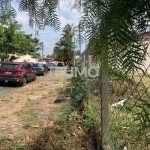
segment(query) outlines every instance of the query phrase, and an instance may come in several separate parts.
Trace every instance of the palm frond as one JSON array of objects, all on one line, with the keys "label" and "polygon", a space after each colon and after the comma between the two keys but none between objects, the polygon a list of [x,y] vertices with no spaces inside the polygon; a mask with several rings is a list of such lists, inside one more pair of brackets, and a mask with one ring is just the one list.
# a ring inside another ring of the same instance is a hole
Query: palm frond
[{"label": "palm frond", "polygon": [[[149,1],[132,1],[126,0],[122,1],[116,0],[107,0],[109,1],[98,0],[100,1],[94,0],[93,1],[87,0],[80,1],[82,8],[84,15],[82,16],[80,21],[85,30],[86,34],[88,38],[89,44],[92,48],[93,54],[96,58],[98,54],[102,60],[104,59],[103,54],[108,51],[108,57],[109,57],[108,61],[109,65],[114,66],[116,65],[114,57],[119,61],[119,65],[123,70],[127,72],[142,65],[142,63],[145,59],[145,55],[147,48],[145,42],[141,42],[141,32],[145,31],[149,28],[150,12],[150,8]],[[77,4],[79,1],[75,1],[74,7],[78,7],[81,5]],[[121,57],[123,59],[118,59]],[[142,4],[142,9],[141,7]]]},{"label": "palm frond", "polygon": [[8,18],[8,16],[10,20],[12,23],[15,17],[16,17],[16,13],[15,9],[11,6],[11,0],[1,0],[0,3],[0,15],[1,19],[5,22]]},{"label": "palm frond", "polygon": [[32,28],[35,24],[38,28],[43,28],[47,26],[51,26],[52,27],[56,30],[58,30],[60,26],[60,22],[56,13],[56,9],[59,1],[57,0],[56,1],[50,0],[41,1],[37,0],[20,0],[19,5],[19,9],[20,11],[24,11],[28,13],[29,19],[29,24]]}]

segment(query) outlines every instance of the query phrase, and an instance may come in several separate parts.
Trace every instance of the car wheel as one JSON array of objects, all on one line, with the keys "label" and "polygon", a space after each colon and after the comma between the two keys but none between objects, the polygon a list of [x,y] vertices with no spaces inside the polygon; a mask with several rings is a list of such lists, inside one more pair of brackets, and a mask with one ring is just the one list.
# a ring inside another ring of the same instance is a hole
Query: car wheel
[{"label": "car wheel", "polygon": [[45,72],[43,72],[42,76],[46,75],[45,74]]},{"label": "car wheel", "polygon": [[4,85],[4,82],[0,82],[0,85]]},{"label": "car wheel", "polygon": [[21,86],[25,86],[27,84],[27,80],[26,77],[23,77],[22,81]]}]

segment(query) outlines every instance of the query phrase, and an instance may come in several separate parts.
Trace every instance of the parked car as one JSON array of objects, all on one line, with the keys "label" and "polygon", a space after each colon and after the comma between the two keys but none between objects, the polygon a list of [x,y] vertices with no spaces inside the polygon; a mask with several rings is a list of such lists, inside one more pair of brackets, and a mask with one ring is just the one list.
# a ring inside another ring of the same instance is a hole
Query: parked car
[{"label": "parked car", "polygon": [[64,66],[64,63],[63,62],[58,62],[58,65],[56,65],[60,67]]},{"label": "parked car", "polygon": [[43,75],[44,77],[45,73],[49,72],[48,71],[48,69],[47,65],[39,63],[35,63],[31,66],[36,70],[36,74],[39,75]]},{"label": "parked car", "polygon": [[22,85],[20,86],[24,86],[28,81],[32,81],[36,80],[36,72],[29,63],[19,62],[1,62],[0,65],[0,82],[3,83],[16,83]]},{"label": "parked car", "polygon": [[27,62],[32,66],[33,66],[34,62]]},{"label": "parked car", "polygon": [[55,70],[56,65],[52,62],[48,62],[47,64],[48,70]]}]

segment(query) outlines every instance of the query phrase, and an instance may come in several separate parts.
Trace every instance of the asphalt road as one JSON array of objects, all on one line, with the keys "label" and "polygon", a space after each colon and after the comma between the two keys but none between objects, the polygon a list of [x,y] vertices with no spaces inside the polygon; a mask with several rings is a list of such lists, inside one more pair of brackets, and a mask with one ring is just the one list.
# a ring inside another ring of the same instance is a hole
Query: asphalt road
[{"label": "asphalt road", "polygon": [[[19,88],[19,86],[14,84],[10,84],[6,85],[0,85],[0,97],[1,97],[6,94],[16,89],[17,88]],[[61,77],[65,77],[64,76],[66,77],[66,73],[65,73],[67,68],[65,67],[57,67],[57,69],[53,71],[52,72],[53,75],[57,75]],[[68,74],[67,76],[69,76]],[[37,77],[39,77],[38,75]],[[28,84],[30,84],[29,82]]]},{"label": "asphalt road", "polygon": [[[0,97],[7,94],[8,93],[16,89],[17,88],[21,87],[20,86],[16,84],[9,84],[5,85],[0,85]],[[30,82],[26,83],[29,84],[30,84]],[[37,76],[37,78],[38,78],[38,77]]]},{"label": "asphalt road", "polygon": [[19,87],[16,85],[2,85],[4,86],[0,85],[0,97],[8,93],[17,88]]}]

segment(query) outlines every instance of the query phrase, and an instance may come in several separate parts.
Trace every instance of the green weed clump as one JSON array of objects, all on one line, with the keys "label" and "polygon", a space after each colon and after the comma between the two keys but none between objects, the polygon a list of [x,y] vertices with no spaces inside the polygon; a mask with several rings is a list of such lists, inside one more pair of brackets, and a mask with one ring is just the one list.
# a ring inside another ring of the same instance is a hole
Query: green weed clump
[{"label": "green weed clump", "polygon": [[[109,88],[110,94],[109,92],[110,100],[110,122],[109,120],[110,126],[110,144],[112,148],[112,149],[117,150],[121,149],[121,147],[126,147],[131,150],[136,148],[137,149],[149,149],[148,145],[150,145],[150,138],[149,138],[147,133],[150,133],[148,122],[150,121],[149,102],[150,94],[148,90],[148,85],[145,84],[144,80],[146,79],[145,76],[141,77],[142,78],[129,74],[125,74],[121,71],[113,68],[111,70],[110,68]],[[126,100],[123,106],[118,106],[114,108],[111,107],[111,104],[120,101],[124,99],[126,99]]]}]

